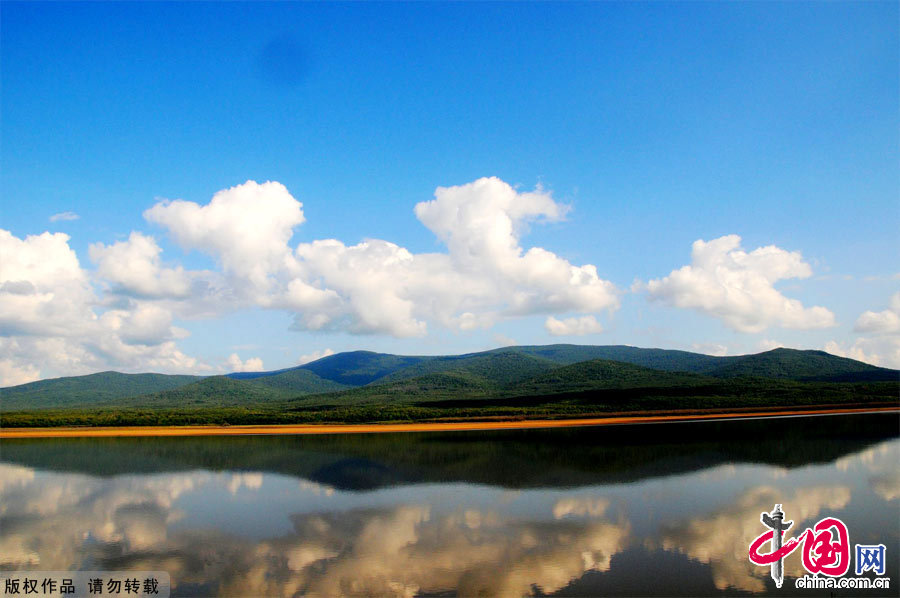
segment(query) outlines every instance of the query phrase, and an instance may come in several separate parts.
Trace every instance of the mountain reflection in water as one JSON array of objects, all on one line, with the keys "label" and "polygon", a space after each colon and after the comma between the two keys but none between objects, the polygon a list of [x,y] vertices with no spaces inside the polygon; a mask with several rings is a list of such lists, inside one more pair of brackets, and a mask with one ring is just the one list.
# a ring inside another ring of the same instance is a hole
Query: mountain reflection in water
[{"label": "mountain reflection in water", "polygon": [[[897,580],[900,492],[898,421],[895,414],[523,431],[333,436],[4,440],[0,449],[0,569],[166,570],[171,574],[175,595],[282,596],[303,595],[596,595],[741,594],[775,591],[767,568],[753,566],[746,557],[748,544],[763,531],[758,514],[781,502],[796,534],[828,514],[842,518],[849,528],[851,543],[886,544],[889,576]],[[793,588],[793,577],[803,574],[798,551],[785,560],[786,583],[779,593],[809,594]]]}]

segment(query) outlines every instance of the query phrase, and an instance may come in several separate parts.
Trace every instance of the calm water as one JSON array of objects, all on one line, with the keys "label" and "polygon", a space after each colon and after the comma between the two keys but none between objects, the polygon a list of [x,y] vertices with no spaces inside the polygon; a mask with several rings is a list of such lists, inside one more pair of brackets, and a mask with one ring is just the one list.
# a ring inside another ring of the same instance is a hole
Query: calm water
[{"label": "calm water", "polygon": [[[891,582],[900,583],[900,445],[897,415],[868,415],[735,422],[626,426],[565,430],[299,437],[92,439],[5,441],[0,446],[0,569],[71,570],[166,570],[172,575],[173,595],[286,596],[301,594],[336,595],[656,595],[773,594],[830,595],[827,590],[795,590],[792,579],[802,571],[798,550],[785,561],[786,585],[777,591],[766,568],[753,566],[747,559],[747,544],[764,530],[758,516],[780,502],[797,532],[832,514],[848,524],[851,543],[885,544]],[[898,595],[893,589],[857,591],[861,596]]]}]

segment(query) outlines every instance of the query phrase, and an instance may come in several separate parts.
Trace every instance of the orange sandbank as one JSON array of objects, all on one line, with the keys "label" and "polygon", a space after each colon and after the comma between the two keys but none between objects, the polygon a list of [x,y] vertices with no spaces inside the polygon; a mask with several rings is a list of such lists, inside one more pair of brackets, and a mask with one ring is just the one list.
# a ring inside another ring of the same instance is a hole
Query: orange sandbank
[{"label": "orange sandbank", "polygon": [[774,417],[885,412],[900,412],[896,406],[873,408],[793,409],[774,411],[746,411],[722,413],[690,413],[674,415],[629,415],[574,419],[549,419],[493,421],[470,421],[372,424],[313,424],[202,426],[158,426],[19,428],[0,428],[0,438],[102,437],[139,436],[209,436],[218,435],[343,434],[398,432],[426,432],[550,428],[676,422]]}]

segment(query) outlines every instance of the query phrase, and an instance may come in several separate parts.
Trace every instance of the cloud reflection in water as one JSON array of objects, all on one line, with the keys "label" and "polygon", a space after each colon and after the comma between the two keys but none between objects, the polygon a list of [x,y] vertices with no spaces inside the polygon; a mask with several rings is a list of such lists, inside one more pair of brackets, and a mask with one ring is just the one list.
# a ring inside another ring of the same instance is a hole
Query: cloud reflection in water
[{"label": "cloud reflection in water", "polygon": [[[781,501],[798,532],[825,514],[852,514],[855,499],[897,515],[899,442],[891,439],[833,461],[792,468],[734,463],[668,476],[652,476],[633,482],[562,488],[532,488],[515,491],[469,483],[407,485],[363,491],[342,490],[291,475],[246,471],[208,471],[101,476],[53,472],[0,462],[0,566],[5,569],[139,569],[168,571],[180,594],[261,595],[411,595],[454,591],[463,595],[518,595],[555,592],[571,585],[628,565],[615,556],[637,548],[649,555],[678,554],[706,567],[717,590],[765,591],[769,570],[751,565],[746,556],[748,543],[760,533],[759,514]],[[897,526],[886,523],[874,529],[896,545]],[[802,574],[797,553],[786,560],[787,576]],[[280,520],[281,527],[268,529],[257,522]]]}]

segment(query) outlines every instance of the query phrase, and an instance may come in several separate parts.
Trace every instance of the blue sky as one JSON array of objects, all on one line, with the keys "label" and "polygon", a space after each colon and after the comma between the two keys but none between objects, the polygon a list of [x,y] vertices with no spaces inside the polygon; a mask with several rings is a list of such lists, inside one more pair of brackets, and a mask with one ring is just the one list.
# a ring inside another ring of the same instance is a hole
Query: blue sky
[{"label": "blue sky", "polygon": [[[898,247],[898,7],[896,3],[455,3],[451,4],[177,3],[2,3],[0,26],[2,149],[0,228],[5,230],[0,286],[0,384],[101,369],[214,372],[223,369],[291,366],[303,356],[361,348],[410,354],[467,352],[512,343],[626,344],[734,353],[754,352],[777,345],[820,349],[900,367],[900,313]],[[273,246],[252,245],[236,228],[210,228],[212,210],[186,220],[176,199],[208,207],[217,192],[233,188],[226,217],[242,223],[251,215],[303,204],[296,224],[262,230],[260,243],[291,233]],[[374,245],[348,250],[367,239],[385,240],[414,257],[400,269],[373,270]],[[511,252],[486,256],[481,219],[512,222]],[[297,246],[325,238],[343,243],[336,273],[319,246],[298,257]],[[692,262],[692,243],[729,237],[706,263]],[[437,187],[456,189],[435,205],[430,227],[416,214],[415,205],[434,200]],[[598,281],[560,284],[562,272],[594,265]],[[317,299],[289,294],[291,280],[313,288]],[[523,257],[533,247],[555,256],[547,262]],[[462,206],[478,217],[443,221]],[[540,205],[519,209],[537,187]],[[281,183],[251,192],[246,181]],[[482,193],[474,181],[495,176]],[[143,214],[159,204],[156,221]],[[264,252],[267,263],[249,273]],[[78,219],[50,218],[70,211]]]}]

